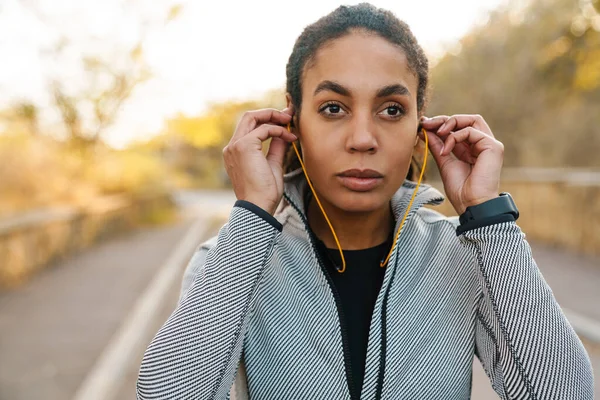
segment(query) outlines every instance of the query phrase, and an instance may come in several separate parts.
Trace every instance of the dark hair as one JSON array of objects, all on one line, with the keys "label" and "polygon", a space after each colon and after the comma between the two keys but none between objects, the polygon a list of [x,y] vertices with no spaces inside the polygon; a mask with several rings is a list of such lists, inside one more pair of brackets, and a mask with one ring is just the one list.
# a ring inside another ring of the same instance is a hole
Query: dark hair
[{"label": "dark hair", "polygon": [[[326,43],[349,34],[353,30],[361,30],[374,33],[398,46],[404,51],[407,58],[409,67],[416,75],[418,79],[417,100],[417,107],[420,114],[426,105],[426,96],[428,84],[428,61],[425,54],[407,24],[399,19],[390,11],[378,8],[368,3],[362,3],[354,6],[341,6],[312,24],[307,26],[296,41],[286,67],[286,88],[295,107],[296,117],[300,116],[302,100],[302,77],[305,67],[313,61],[318,50]],[[416,180],[421,169],[422,161],[413,156],[406,179]],[[289,172],[300,166],[292,148],[288,154],[284,171]]]}]

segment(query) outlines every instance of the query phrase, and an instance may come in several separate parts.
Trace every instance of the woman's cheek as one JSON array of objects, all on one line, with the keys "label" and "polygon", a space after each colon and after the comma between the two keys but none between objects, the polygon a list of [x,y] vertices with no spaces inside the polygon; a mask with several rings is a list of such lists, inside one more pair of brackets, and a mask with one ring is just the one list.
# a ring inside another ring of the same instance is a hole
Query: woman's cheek
[{"label": "woman's cheek", "polygon": [[411,146],[409,149],[409,144],[404,141],[400,142],[395,142],[390,144],[388,148],[391,150],[390,155],[393,163],[396,168],[402,166],[406,161],[410,161],[410,158],[412,154],[413,149]]},{"label": "woman's cheek", "polygon": [[324,179],[332,167],[329,165],[333,160],[331,156],[328,156],[328,152],[322,147],[315,143],[307,144],[303,146],[304,152],[304,162],[311,180],[316,181],[320,181]]}]

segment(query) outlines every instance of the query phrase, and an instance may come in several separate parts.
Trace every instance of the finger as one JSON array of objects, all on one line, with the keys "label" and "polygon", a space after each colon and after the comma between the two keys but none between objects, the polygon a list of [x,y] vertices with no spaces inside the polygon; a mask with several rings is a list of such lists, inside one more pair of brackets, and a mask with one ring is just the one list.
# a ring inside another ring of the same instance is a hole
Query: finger
[{"label": "finger", "polygon": [[487,134],[472,127],[467,127],[448,135],[444,143],[443,154],[448,154],[453,151],[457,143],[465,142],[471,145],[472,147],[471,155],[476,157],[483,151],[489,149],[493,150],[497,147],[499,142]]},{"label": "finger", "polygon": [[438,134],[446,134],[452,131],[456,131],[470,126],[492,137],[494,137],[492,132],[487,123],[482,116],[475,114],[459,114],[449,117],[448,119],[438,130]]},{"label": "finger", "polygon": [[[463,142],[464,143],[457,143],[453,150],[453,154],[460,160],[470,164],[475,164],[476,158],[471,155],[471,149],[468,144]],[[423,135],[422,130],[419,130],[418,135],[423,141],[425,140]],[[427,135],[430,137],[435,134],[431,133]],[[441,151],[441,147],[438,151]]]},{"label": "finger", "polygon": [[452,152],[458,159],[469,164],[474,164],[477,158],[472,155],[471,147],[466,143],[462,142],[456,144]]},{"label": "finger", "polygon": [[441,169],[444,164],[453,159],[452,154],[448,154],[442,155],[441,151],[444,146],[444,141],[438,136],[433,132],[427,130],[429,149],[436,163]]},{"label": "finger", "polygon": [[[468,127],[449,136],[447,140],[451,152],[452,146],[452,142],[460,143],[462,142],[471,144],[472,149],[472,153],[475,157],[476,161],[473,166],[473,171],[483,176],[484,175],[494,180],[499,179],[503,162],[504,146],[502,143],[486,134],[471,127]],[[444,152],[447,150],[444,147]]]},{"label": "finger", "polygon": [[431,118],[423,117],[420,120],[423,127],[428,130],[435,131],[443,124],[447,121],[449,117],[444,115],[439,115],[441,116],[436,116]]},{"label": "finger", "polygon": [[260,109],[262,110],[247,111],[242,117],[239,122],[232,139],[233,143],[241,137],[253,131],[258,126],[262,124],[269,123],[280,124],[285,125],[291,121],[291,115],[275,109]]},{"label": "finger", "polygon": [[289,124],[287,125],[289,129],[289,131],[295,134],[296,134],[297,130],[298,122],[297,117],[295,114],[295,108],[293,104],[291,104],[283,111],[288,114],[292,116],[292,117]]},{"label": "finger", "polygon": [[275,166],[279,168],[282,168],[285,157],[289,143],[282,139],[278,137],[274,137],[270,143],[268,152],[266,157],[270,165],[273,167]]},{"label": "finger", "polygon": [[292,116],[294,115],[294,107],[292,106],[291,106],[284,108],[282,111],[282,113]]},{"label": "finger", "polygon": [[287,130],[287,128],[279,125],[263,124],[257,128],[239,140],[245,140],[246,138],[251,141],[254,140],[262,146],[262,142],[266,141],[269,138],[273,138],[278,137],[285,141],[290,142],[297,140],[297,137],[292,133]]}]

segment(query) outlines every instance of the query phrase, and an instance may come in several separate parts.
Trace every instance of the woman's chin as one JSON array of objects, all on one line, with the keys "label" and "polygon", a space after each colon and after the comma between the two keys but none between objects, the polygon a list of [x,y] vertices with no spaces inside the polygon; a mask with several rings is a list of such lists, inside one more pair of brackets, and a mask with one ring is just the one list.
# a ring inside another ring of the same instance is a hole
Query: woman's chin
[{"label": "woman's chin", "polygon": [[374,191],[372,192],[355,192],[343,194],[336,199],[336,205],[341,209],[347,212],[358,213],[369,213],[380,209],[388,205],[390,199],[380,191]]}]

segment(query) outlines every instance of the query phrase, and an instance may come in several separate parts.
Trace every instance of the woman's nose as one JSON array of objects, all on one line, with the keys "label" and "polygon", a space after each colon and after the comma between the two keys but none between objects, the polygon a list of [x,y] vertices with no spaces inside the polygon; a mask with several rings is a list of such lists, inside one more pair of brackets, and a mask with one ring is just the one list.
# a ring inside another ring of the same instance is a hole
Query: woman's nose
[{"label": "woman's nose", "polygon": [[356,115],[351,123],[350,134],[349,132],[346,149],[351,152],[374,152],[378,149],[378,144],[376,139],[374,122],[371,116],[362,115],[364,116]]}]

